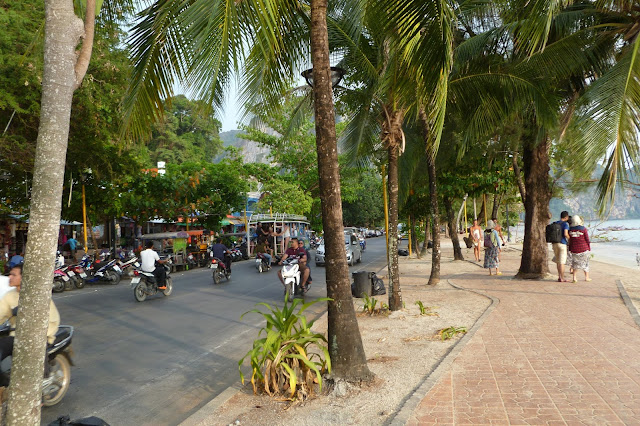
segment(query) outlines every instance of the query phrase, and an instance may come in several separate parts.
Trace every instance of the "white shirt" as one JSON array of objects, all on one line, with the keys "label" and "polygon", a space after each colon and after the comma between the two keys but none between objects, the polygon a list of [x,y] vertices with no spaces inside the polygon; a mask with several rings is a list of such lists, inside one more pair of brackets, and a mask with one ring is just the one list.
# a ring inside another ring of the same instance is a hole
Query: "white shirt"
[{"label": "white shirt", "polygon": [[140,253],[141,263],[141,267],[142,271],[147,272],[153,272],[155,269],[155,262],[160,260],[159,255],[152,249],[146,249]]}]

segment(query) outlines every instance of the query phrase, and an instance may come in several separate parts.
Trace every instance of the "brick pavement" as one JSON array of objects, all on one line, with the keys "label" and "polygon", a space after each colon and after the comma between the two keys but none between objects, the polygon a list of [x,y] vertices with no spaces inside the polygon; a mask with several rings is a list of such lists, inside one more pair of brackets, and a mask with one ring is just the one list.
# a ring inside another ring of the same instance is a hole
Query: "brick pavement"
[{"label": "brick pavement", "polygon": [[499,304],[445,372],[417,406],[406,424],[413,425],[444,424],[559,424],[626,425],[640,424],[640,330],[631,317],[618,292],[612,267],[597,263],[591,265],[593,282],[561,283],[554,281],[524,281],[511,278],[519,264],[518,252],[505,252],[501,269],[505,275],[490,277],[482,268],[475,273],[452,277],[451,281],[458,286],[481,291],[499,300]]}]

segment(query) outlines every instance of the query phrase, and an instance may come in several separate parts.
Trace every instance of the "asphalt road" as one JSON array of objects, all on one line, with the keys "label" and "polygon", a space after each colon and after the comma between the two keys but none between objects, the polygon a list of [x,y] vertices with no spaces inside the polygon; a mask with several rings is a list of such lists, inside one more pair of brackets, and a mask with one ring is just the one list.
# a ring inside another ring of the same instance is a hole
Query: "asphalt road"
[{"label": "asphalt road", "polygon": [[[177,425],[228,387],[239,381],[238,362],[250,348],[264,322],[258,315],[239,317],[260,302],[282,304],[283,289],[276,276],[277,267],[259,275],[252,260],[233,263],[231,281],[214,286],[210,269],[198,269],[172,274],[174,289],[171,296],[160,295],[148,298],[144,303],[136,302],[128,280],[123,280],[118,286],[98,285],[54,295],[54,300],[61,315],[62,323],[75,326],[73,345],[75,355],[70,388],[62,403],[54,407],[43,408],[42,421],[45,425],[63,415],[70,415],[72,419],[93,415],[101,417],[111,425]],[[351,272],[363,271],[377,271],[385,265],[384,237],[368,239],[362,262],[350,268]],[[312,265],[313,285],[306,297],[307,300],[326,296],[325,268]],[[326,304],[318,304],[314,312],[319,315],[325,308]]]}]

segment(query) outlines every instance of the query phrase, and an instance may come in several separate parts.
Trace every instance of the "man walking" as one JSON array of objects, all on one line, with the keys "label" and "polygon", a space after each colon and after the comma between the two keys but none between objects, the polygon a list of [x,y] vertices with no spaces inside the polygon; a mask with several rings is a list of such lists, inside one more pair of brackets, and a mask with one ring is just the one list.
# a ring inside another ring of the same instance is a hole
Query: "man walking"
[{"label": "man walking", "polygon": [[562,238],[561,242],[552,244],[554,255],[553,261],[557,264],[558,278],[558,282],[568,282],[568,280],[564,279],[564,269],[567,258],[567,249],[569,238],[569,230],[570,228],[568,223],[569,217],[569,213],[566,211],[562,211],[558,222],[562,229]]}]

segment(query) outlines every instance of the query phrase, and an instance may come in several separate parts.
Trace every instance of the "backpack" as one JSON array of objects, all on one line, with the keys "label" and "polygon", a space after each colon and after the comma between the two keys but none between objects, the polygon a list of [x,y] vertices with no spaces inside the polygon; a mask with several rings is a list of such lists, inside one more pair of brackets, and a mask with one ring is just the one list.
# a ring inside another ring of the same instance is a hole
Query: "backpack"
[{"label": "backpack", "polygon": [[562,243],[563,231],[562,225],[558,222],[554,222],[546,226],[545,233],[546,243]]},{"label": "backpack", "polygon": [[492,234],[493,231],[489,232],[485,232],[484,239],[484,247],[489,248],[493,248],[494,246],[494,244],[491,238]]}]

